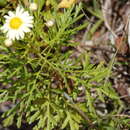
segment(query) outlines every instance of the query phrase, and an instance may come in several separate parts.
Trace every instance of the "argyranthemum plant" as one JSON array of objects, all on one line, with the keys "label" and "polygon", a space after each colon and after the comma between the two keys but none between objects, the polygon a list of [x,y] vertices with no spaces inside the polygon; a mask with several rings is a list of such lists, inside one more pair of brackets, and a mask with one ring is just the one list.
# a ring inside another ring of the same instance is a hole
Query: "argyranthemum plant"
[{"label": "argyranthemum plant", "polygon": [[[19,129],[24,122],[31,124],[34,123],[34,130],[63,130],[61,129],[71,130],[92,129],[97,127],[102,130],[102,124],[106,128],[111,126],[117,128],[115,124],[119,124],[111,114],[116,113],[120,109],[119,99],[112,88],[110,83],[107,83],[105,79],[111,71],[102,64],[94,65],[90,63],[90,59],[87,53],[84,49],[75,55],[76,46],[80,44],[73,41],[74,34],[86,27],[89,24],[86,20],[85,23],[79,21],[85,16],[81,13],[82,8],[82,4],[77,5],[63,10],[58,10],[58,4],[56,0],[51,0],[46,2],[46,6],[44,0],[38,0],[38,9],[30,11],[33,16],[30,16],[29,12],[25,11],[26,9],[19,7],[17,7],[15,12],[9,11],[7,16],[5,15],[6,20],[2,28],[4,33],[5,31],[7,40],[6,41],[2,32],[0,36],[0,103],[4,103],[7,102],[13,104],[11,108],[3,114],[4,122],[4,126],[12,125],[14,121]],[[110,101],[114,102],[112,108],[114,108],[114,112],[110,112],[105,110],[105,114],[98,114],[95,107],[97,102],[105,102],[106,98]],[[15,40],[13,47],[5,47],[3,44],[5,39],[5,46],[12,46],[12,40]],[[30,32],[29,35],[24,36],[26,32]],[[34,26],[32,32],[29,31]],[[1,17],[3,22],[5,18]],[[22,3],[24,1],[18,0]],[[80,23],[80,25],[76,23]]]},{"label": "argyranthemum plant", "polygon": [[24,10],[22,7],[19,6],[17,7],[15,12],[10,11],[7,13],[9,14],[4,16],[6,20],[5,23],[1,29],[5,34],[6,32],[6,37],[11,40],[13,40],[18,39],[16,40],[23,39],[25,34],[26,33],[32,31],[30,30],[33,26],[33,16],[30,16],[29,12]]}]

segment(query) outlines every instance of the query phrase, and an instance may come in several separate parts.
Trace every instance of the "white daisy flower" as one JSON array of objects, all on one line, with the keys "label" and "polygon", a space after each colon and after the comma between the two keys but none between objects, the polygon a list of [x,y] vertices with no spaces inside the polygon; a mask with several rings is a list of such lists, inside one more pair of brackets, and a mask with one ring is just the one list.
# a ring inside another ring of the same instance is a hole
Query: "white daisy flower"
[{"label": "white daisy flower", "polygon": [[6,23],[2,26],[1,30],[2,29],[4,33],[7,33],[7,35],[6,35],[8,39],[13,40],[18,39],[16,40],[23,39],[25,34],[26,33],[32,31],[30,30],[33,26],[33,16],[30,16],[28,12],[29,11],[26,11],[22,8],[18,6],[16,9],[16,12],[15,13],[11,11],[10,11],[7,13],[9,14],[4,16],[6,20]]}]

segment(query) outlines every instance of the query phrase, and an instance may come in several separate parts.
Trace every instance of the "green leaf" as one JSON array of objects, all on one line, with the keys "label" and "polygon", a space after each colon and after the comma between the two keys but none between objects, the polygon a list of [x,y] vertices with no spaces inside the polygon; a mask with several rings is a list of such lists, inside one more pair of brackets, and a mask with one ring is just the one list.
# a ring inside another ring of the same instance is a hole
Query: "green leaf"
[{"label": "green leaf", "polygon": [[43,118],[43,116],[41,116],[39,121],[38,124],[38,129],[43,128],[46,124],[47,117],[46,114]]},{"label": "green leaf", "polygon": [[22,114],[18,116],[20,117],[17,118],[17,127],[20,128],[21,127],[22,119]]},{"label": "green leaf", "polygon": [[0,0],[0,6],[2,7],[6,5],[7,4],[7,0]]},{"label": "green leaf", "polygon": [[36,111],[38,112],[34,112],[36,113],[30,117],[30,119],[29,124],[30,124],[36,120],[38,119],[36,118],[40,115],[40,111]]},{"label": "green leaf", "polygon": [[67,116],[63,123],[61,127],[61,129],[64,129],[67,125],[69,121],[69,117]]},{"label": "green leaf", "polygon": [[8,117],[3,121],[4,127],[5,127],[9,126],[13,124],[14,116],[14,114],[13,114]]},{"label": "green leaf", "polygon": [[35,1],[38,5],[38,8],[39,12],[40,12],[45,3],[45,0],[34,0],[34,3]]}]

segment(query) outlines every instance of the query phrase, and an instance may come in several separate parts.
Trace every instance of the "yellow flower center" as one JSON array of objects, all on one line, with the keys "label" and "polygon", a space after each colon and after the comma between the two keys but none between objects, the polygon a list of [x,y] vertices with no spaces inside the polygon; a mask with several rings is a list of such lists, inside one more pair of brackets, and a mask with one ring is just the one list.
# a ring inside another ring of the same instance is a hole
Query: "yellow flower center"
[{"label": "yellow flower center", "polygon": [[23,22],[19,17],[15,17],[11,19],[9,24],[12,29],[19,29],[20,25],[21,26]]}]

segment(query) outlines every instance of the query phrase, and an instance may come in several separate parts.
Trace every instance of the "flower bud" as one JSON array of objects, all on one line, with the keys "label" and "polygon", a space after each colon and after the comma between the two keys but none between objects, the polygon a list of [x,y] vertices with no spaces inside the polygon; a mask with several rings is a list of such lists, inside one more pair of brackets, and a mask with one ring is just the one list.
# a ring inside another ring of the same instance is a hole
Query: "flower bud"
[{"label": "flower bud", "polygon": [[47,27],[52,27],[54,25],[55,21],[54,19],[50,20],[49,20],[45,23]]},{"label": "flower bud", "polygon": [[36,11],[38,7],[37,3],[31,3],[29,7],[31,9],[29,10]]},{"label": "flower bud", "polygon": [[13,44],[12,40],[8,39],[6,39],[5,42],[4,42],[6,47],[9,47],[13,45]]}]

